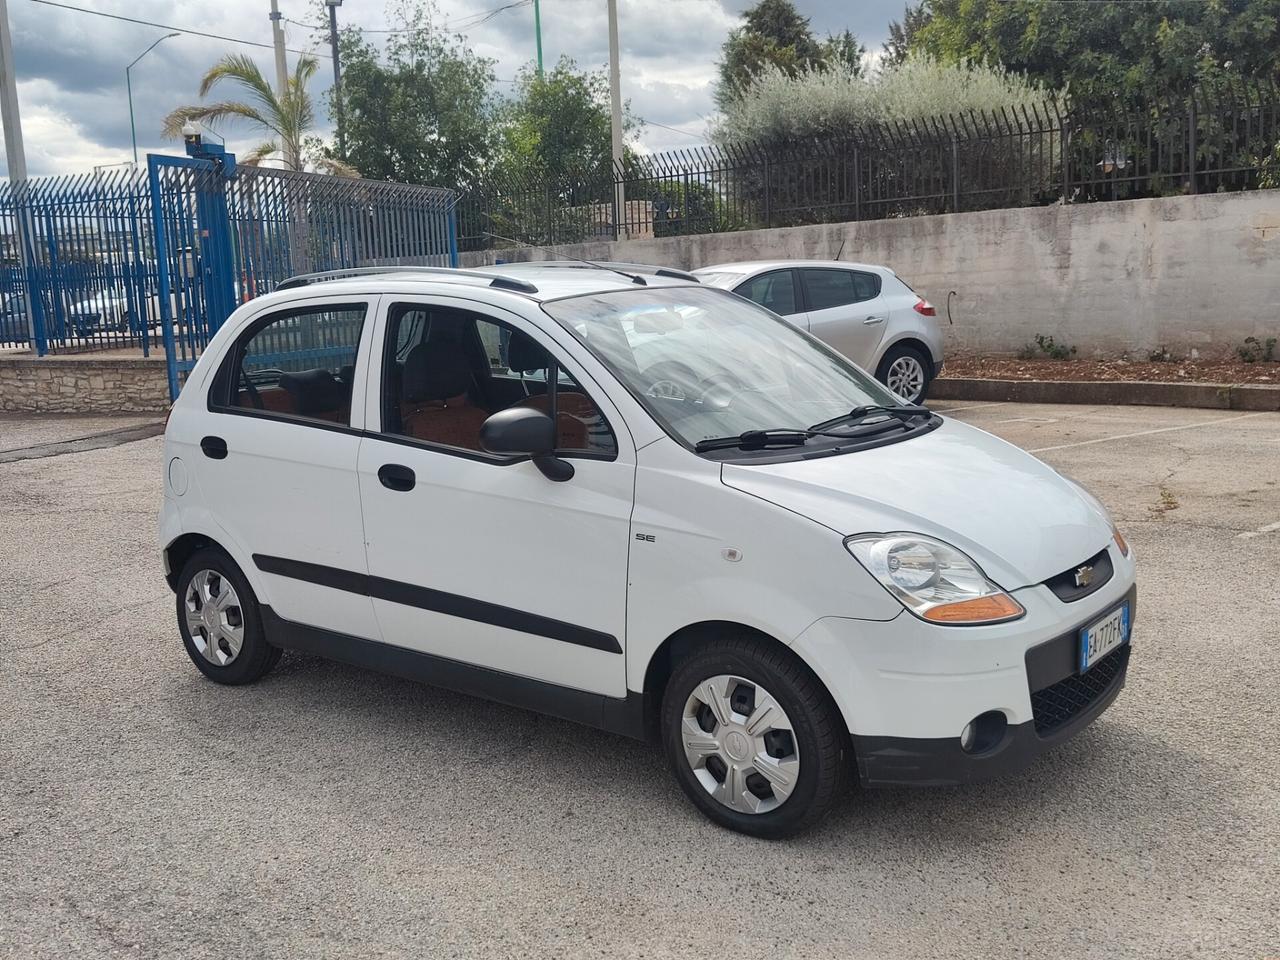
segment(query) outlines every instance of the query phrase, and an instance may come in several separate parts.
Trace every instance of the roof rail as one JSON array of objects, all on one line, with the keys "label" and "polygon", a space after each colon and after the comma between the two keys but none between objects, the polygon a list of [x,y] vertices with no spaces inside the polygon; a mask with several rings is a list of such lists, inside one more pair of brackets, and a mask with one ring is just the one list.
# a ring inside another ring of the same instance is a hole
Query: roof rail
[{"label": "roof rail", "polygon": [[675,268],[646,264],[614,261],[560,260],[534,261],[516,261],[509,265],[525,265],[539,267],[615,270],[631,273],[700,282],[699,278],[692,273]]},{"label": "roof rail", "polygon": [[385,275],[397,273],[414,274],[439,274],[462,280],[488,280],[490,286],[527,293],[537,293],[538,289],[534,284],[506,276],[491,274],[476,270],[466,270],[445,267],[427,266],[393,265],[395,266],[340,268],[297,275],[279,282],[274,289],[279,291],[297,288],[317,283],[353,277]]}]

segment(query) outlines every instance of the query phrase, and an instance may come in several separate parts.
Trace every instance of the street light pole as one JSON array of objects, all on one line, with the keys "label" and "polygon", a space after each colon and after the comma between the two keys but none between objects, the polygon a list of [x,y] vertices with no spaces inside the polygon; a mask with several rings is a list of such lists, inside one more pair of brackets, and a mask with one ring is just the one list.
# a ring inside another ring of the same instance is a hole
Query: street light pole
[{"label": "street light pole", "polygon": [[26,164],[16,83],[11,34],[6,0],[0,0],[0,111],[6,150],[7,172],[13,195],[16,240],[19,246],[19,256],[26,282],[24,302],[29,341],[41,356],[46,352],[44,339],[36,336],[32,251],[34,240],[34,225],[26,202],[28,189]]},{"label": "street light pole", "polygon": [[537,75],[542,78],[543,72],[543,55],[540,10],[540,0],[533,0],[533,4],[535,27],[537,70]]},{"label": "street light pole", "polygon": [[126,67],[126,81],[130,119],[133,161],[136,166],[138,159],[135,118],[132,99],[131,78],[131,69],[136,64],[160,43],[167,39],[181,36],[176,31],[158,38]]},{"label": "street light pole", "polygon": [[620,88],[620,63],[617,0],[608,0],[607,8],[608,16],[611,118],[612,159],[616,181],[614,226],[616,239],[623,239],[625,234],[625,190],[622,178],[623,154],[622,103]]},{"label": "street light pole", "polygon": [[324,0],[329,11],[330,36],[334,81],[334,95],[336,134],[339,158],[346,160],[345,137],[343,119],[343,106],[341,84],[341,75],[339,53],[339,41],[336,16],[336,8],[341,5],[342,0]]}]

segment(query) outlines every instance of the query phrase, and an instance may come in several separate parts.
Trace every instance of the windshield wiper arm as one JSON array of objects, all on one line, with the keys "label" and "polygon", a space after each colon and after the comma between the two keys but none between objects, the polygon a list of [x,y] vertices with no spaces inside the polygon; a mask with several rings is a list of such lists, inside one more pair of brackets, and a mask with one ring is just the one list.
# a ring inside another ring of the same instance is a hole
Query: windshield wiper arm
[{"label": "windshield wiper arm", "polygon": [[756,450],[771,446],[802,446],[810,437],[821,436],[849,439],[848,434],[831,432],[815,429],[779,428],[766,430],[748,430],[738,435],[705,439],[695,443],[695,452],[737,448],[747,450]]},{"label": "windshield wiper arm", "polygon": [[922,416],[932,416],[932,411],[923,405],[864,405],[855,408],[848,413],[813,425],[807,429],[811,431],[822,431],[838,425],[856,426],[874,416],[883,415],[892,417],[905,421]]}]

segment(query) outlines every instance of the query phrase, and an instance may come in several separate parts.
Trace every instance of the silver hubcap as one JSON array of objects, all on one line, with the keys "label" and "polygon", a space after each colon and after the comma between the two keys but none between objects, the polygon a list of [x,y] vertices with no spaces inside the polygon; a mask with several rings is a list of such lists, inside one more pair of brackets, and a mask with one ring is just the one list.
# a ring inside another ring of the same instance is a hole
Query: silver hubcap
[{"label": "silver hubcap", "polygon": [[218,666],[226,666],[236,659],[242,647],[244,636],[244,618],[238,595],[229,580],[215,570],[206,569],[198,572],[189,582],[184,600],[186,623],[194,644],[206,660]]},{"label": "silver hubcap", "polygon": [[916,400],[924,387],[925,375],[923,368],[918,359],[910,356],[896,358],[887,371],[887,385],[890,390],[907,399],[912,401]]},{"label": "silver hubcap", "polygon": [[800,758],[791,723],[783,708],[765,688],[749,680],[720,674],[701,683],[687,699],[682,716],[682,742],[687,759],[699,783],[721,804],[741,813],[761,814],[775,809],[788,799],[798,780]]}]

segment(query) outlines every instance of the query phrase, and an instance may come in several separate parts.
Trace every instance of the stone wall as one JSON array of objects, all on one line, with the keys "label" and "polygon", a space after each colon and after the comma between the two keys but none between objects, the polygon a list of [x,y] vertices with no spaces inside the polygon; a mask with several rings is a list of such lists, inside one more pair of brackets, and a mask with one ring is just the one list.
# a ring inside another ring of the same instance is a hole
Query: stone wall
[{"label": "stone wall", "polygon": [[1041,333],[1078,348],[1080,356],[1129,354],[1141,357],[1164,346],[1178,354],[1230,357],[1246,337],[1280,336],[1280,189],[1246,192],[1001,210],[654,239],[579,244],[560,248],[503,250],[463,254],[464,265],[481,266],[498,257],[512,260],[553,259],[560,255],[659,264],[689,269],[733,261],[794,258],[833,259],[842,248],[841,259],[888,265],[937,306],[952,353],[1013,354]]},{"label": "stone wall", "polygon": [[164,359],[94,359],[81,356],[39,358],[28,356],[0,357],[0,411],[79,413],[165,412],[170,405]]}]

